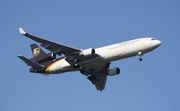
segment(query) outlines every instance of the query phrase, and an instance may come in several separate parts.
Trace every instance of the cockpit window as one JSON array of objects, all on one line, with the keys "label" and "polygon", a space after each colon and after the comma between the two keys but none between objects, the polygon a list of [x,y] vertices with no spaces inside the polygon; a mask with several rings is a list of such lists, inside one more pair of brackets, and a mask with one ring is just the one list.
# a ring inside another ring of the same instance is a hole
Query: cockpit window
[{"label": "cockpit window", "polygon": [[154,38],[153,38],[150,40],[158,40]]}]

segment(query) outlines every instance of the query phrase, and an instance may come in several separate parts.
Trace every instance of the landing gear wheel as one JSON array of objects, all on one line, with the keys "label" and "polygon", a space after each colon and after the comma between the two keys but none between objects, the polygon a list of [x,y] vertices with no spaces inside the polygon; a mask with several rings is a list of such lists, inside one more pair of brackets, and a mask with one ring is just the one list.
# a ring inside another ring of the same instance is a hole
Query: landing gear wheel
[{"label": "landing gear wheel", "polygon": [[140,56],[139,61],[142,61],[142,58]]}]

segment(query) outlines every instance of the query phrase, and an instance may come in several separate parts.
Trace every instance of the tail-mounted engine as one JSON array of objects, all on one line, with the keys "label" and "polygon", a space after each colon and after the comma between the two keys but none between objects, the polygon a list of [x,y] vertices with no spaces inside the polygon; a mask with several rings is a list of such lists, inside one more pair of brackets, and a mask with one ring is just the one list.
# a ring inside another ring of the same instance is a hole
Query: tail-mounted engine
[{"label": "tail-mounted engine", "polygon": [[111,76],[117,75],[120,74],[120,69],[118,67],[114,67],[116,68],[110,69],[108,71],[108,75]]},{"label": "tail-mounted engine", "polygon": [[47,54],[44,56],[39,57],[31,59],[34,61],[38,63],[41,63],[47,61],[56,59],[56,54],[52,53],[48,53],[50,54]]},{"label": "tail-mounted engine", "polygon": [[91,48],[85,50],[81,50],[83,51],[79,53],[79,55],[87,57],[87,56],[91,56],[95,54],[95,49]]}]

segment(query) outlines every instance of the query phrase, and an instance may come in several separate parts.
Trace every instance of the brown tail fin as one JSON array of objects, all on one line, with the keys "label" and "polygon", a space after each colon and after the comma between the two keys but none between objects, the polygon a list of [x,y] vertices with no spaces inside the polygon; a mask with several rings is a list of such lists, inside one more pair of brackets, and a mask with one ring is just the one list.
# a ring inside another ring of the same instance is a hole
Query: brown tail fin
[{"label": "brown tail fin", "polygon": [[48,55],[36,44],[31,44],[30,46],[32,51],[32,55],[33,53],[34,58],[41,57],[45,55]]}]

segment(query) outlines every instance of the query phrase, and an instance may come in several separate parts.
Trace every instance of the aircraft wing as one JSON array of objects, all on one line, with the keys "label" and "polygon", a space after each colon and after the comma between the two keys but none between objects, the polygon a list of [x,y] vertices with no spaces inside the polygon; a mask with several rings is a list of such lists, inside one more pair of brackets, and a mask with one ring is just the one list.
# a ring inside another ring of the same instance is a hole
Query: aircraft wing
[{"label": "aircraft wing", "polygon": [[41,43],[41,46],[52,52],[57,54],[61,56],[61,54],[68,55],[72,55],[79,54],[80,51],[81,53],[81,50],[71,47],[61,44],[54,42],[44,39],[38,37],[25,32],[22,28],[19,28],[20,34],[21,34],[39,43]]},{"label": "aircraft wing", "polygon": [[106,83],[107,78],[108,74],[107,76],[107,71],[109,67],[110,63],[107,64],[98,69],[95,69],[94,73],[93,74],[96,78],[96,80],[91,82],[96,86],[96,89],[101,91],[104,90]]},{"label": "aircraft wing", "polygon": [[96,76],[96,79],[94,85],[95,83],[96,89],[101,91],[104,90],[106,84],[107,76],[106,74],[98,74],[100,75]]}]

